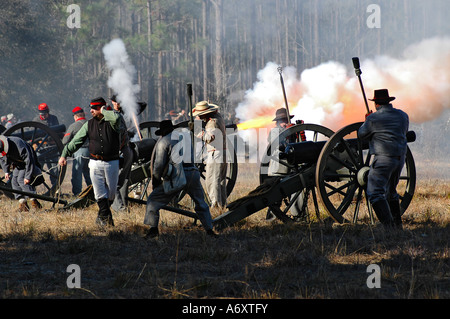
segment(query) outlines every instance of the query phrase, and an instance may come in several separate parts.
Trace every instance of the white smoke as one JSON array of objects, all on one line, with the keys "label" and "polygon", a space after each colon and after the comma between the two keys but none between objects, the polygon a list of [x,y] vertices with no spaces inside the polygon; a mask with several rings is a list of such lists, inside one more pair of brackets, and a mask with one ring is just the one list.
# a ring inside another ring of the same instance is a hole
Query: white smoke
[{"label": "white smoke", "polygon": [[119,101],[124,112],[124,116],[127,122],[131,121],[134,116],[135,118],[138,112],[137,95],[140,91],[139,85],[133,83],[136,74],[136,70],[129,60],[125,45],[121,39],[114,39],[103,47],[103,53],[108,67],[111,73],[107,83],[108,87],[112,89],[115,94],[117,94],[117,98]]},{"label": "white smoke", "polygon": [[[409,114],[411,122],[421,123],[438,118],[443,111],[450,108],[450,38],[432,38],[410,46],[406,48],[402,57],[398,59],[387,56],[381,56],[374,59],[361,59],[362,80],[367,98],[372,98],[374,89],[387,88],[391,96],[395,96],[394,107],[402,109]],[[349,57],[350,70],[340,63],[331,61],[303,71],[298,78],[294,67],[285,67],[282,73],[291,114],[295,116],[293,120],[302,120],[306,123],[320,124],[335,130],[354,122],[363,121],[366,110],[359,83]],[[236,107],[236,116],[243,122],[258,116],[274,116],[276,109],[284,107],[284,102],[277,64],[270,62],[257,75],[258,80],[251,89],[246,92],[243,101]],[[370,109],[375,111],[373,102],[368,101]]]}]

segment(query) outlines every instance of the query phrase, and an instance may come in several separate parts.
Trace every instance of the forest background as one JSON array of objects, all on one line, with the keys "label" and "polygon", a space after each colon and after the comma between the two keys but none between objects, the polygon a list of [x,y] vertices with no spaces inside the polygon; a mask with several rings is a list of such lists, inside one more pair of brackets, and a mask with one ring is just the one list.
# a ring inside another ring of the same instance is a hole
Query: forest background
[{"label": "forest background", "polygon": [[[295,68],[298,73],[329,61],[336,61],[352,69],[351,56],[370,58],[382,55],[398,56],[408,45],[427,38],[450,35],[447,0],[416,1],[360,0],[337,1],[333,0],[151,0],[8,0],[2,2],[0,9],[0,111],[2,116],[13,112],[19,120],[31,120],[37,113],[37,105],[45,101],[62,122],[68,125],[72,122],[71,109],[78,105],[87,108],[90,99],[99,96],[109,97],[112,93],[107,84],[109,73],[102,51],[103,46],[115,38],[121,38],[125,43],[131,62],[137,70],[135,81],[140,87],[138,100],[147,102],[148,106],[142,115],[140,121],[161,120],[170,109],[188,110],[186,83],[193,83],[195,102],[206,99],[219,105],[228,122],[234,120],[235,109],[257,80],[257,74],[270,62]],[[441,135],[449,130],[449,113],[447,104],[444,114],[434,122],[414,127],[419,131],[418,138],[427,141],[420,147],[424,151],[446,156],[448,147]],[[368,27],[370,13],[367,8],[374,3],[381,9],[381,27]],[[68,20],[71,13],[68,7],[74,3],[79,6],[81,14],[80,27],[69,27]],[[365,111],[361,103],[361,115]],[[443,141],[443,148],[437,143]]]}]

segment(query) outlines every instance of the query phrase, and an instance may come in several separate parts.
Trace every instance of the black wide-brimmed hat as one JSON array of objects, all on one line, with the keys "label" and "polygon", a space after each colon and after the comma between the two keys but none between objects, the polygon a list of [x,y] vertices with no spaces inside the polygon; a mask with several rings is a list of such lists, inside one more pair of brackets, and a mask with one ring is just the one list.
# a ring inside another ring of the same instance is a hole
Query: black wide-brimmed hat
[{"label": "black wide-brimmed hat", "polygon": [[160,122],[159,130],[155,131],[155,135],[162,136],[162,135],[166,135],[174,130],[174,128],[171,120],[164,120]]},{"label": "black wide-brimmed hat", "polygon": [[381,103],[381,104],[389,102],[395,100],[395,97],[393,97],[389,96],[389,94],[388,89],[379,89],[374,91],[374,95],[373,99],[368,99],[371,101],[373,101],[379,104]]},{"label": "black wide-brimmed hat", "polygon": [[[276,110],[276,116],[272,121],[288,120],[287,111],[285,108],[281,108]],[[290,114],[290,119],[291,119],[295,116],[291,115]]]}]

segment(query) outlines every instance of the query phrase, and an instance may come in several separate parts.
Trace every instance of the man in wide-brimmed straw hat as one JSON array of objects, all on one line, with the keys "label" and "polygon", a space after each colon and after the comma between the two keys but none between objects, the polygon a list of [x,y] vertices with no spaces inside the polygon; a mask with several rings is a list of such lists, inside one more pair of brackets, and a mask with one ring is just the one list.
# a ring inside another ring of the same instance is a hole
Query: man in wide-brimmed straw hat
[{"label": "man in wide-brimmed straw hat", "polygon": [[389,103],[396,98],[390,96],[387,89],[374,90],[374,98],[369,100],[374,101],[376,109],[376,113],[369,113],[364,124],[359,128],[358,135],[360,138],[369,140],[369,148],[370,152],[374,157],[368,176],[367,189],[368,198],[378,218],[383,225],[388,228],[395,227],[401,229],[402,225],[399,198],[396,188],[399,181],[400,174],[405,162],[407,146],[406,134],[409,127],[409,116],[404,112],[395,108]]},{"label": "man in wide-brimmed straw hat", "polygon": [[227,193],[226,190],[226,176],[227,172],[226,153],[226,132],[224,120],[218,111],[219,107],[206,101],[202,101],[197,103],[192,111],[193,116],[199,118],[206,123],[204,130],[196,136],[206,144],[207,157],[206,158],[206,175],[205,179],[207,192],[211,201],[211,206],[215,206],[222,207],[226,206]]}]

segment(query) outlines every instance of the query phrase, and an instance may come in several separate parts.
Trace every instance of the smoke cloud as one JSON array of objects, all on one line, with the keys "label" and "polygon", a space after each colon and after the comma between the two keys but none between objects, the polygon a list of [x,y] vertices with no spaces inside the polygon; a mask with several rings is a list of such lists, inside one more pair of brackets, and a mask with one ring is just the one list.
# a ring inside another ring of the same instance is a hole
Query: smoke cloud
[{"label": "smoke cloud", "polygon": [[135,80],[136,71],[135,67],[130,63],[128,54],[127,53],[125,45],[121,39],[114,39],[103,47],[103,53],[108,67],[111,73],[107,83],[108,87],[112,89],[115,94],[117,94],[117,98],[120,102],[124,112],[124,116],[127,122],[136,118],[138,108],[136,95],[141,91],[139,85],[133,83],[134,78]]},{"label": "smoke cloud", "polygon": [[[420,123],[430,121],[439,117],[443,111],[450,108],[450,38],[431,38],[410,46],[405,49],[401,58],[394,58],[387,56],[380,56],[373,59],[361,59],[362,80],[367,98],[372,98],[374,89],[389,88],[390,95],[395,96],[394,107],[401,109],[408,113],[411,122]],[[282,72],[291,115],[295,116],[293,120],[302,120],[306,123],[313,123],[325,126],[335,131],[346,125],[356,122],[363,121],[366,110],[360,86],[349,57],[350,69],[340,63],[331,61],[303,71],[299,78],[294,67],[285,67]],[[243,122],[258,117],[273,117],[277,109],[284,107],[284,102],[277,64],[270,62],[257,75],[258,80],[251,89],[246,92],[243,101],[236,107],[236,116]],[[372,101],[368,101],[370,110],[376,111]]]}]

